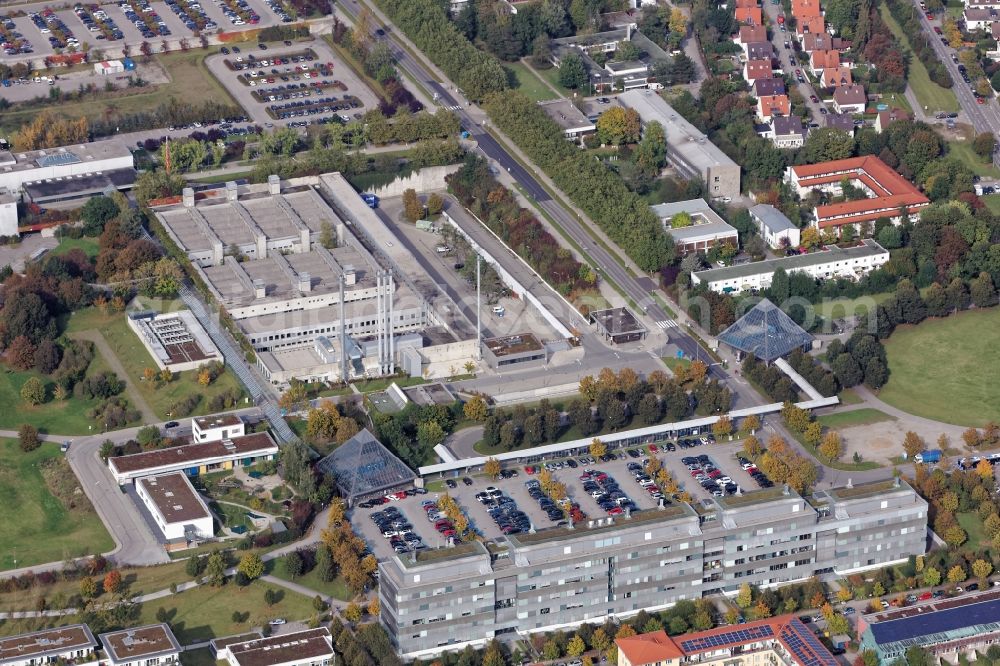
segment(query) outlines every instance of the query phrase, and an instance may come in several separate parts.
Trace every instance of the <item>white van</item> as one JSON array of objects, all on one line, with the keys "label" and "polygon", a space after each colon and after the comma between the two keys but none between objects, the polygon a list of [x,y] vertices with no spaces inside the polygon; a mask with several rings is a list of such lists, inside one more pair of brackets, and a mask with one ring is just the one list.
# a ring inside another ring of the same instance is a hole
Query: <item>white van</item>
[{"label": "white van", "polygon": [[492,307],[492,312],[499,317],[503,317],[505,313],[505,307],[498,305]]}]

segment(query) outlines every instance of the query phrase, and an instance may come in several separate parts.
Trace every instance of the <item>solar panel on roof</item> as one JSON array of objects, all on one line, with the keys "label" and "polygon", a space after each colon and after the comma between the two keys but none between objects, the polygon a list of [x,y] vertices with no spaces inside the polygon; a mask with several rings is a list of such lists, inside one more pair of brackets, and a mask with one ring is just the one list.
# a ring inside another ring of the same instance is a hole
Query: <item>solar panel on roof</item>
[{"label": "solar panel on roof", "polygon": [[73,153],[69,152],[41,156],[36,160],[39,167],[59,166],[78,163],[81,162],[80,158]]},{"label": "solar panel on roof", "polygon": [[773,637],[773,631],[770,625],[759,625],[761,626],[748,627],[703,637],[686,640],[681,642],[681,650],[687,653],[694,653],[706,651],[720,647],[755,642],[765,638]]}]

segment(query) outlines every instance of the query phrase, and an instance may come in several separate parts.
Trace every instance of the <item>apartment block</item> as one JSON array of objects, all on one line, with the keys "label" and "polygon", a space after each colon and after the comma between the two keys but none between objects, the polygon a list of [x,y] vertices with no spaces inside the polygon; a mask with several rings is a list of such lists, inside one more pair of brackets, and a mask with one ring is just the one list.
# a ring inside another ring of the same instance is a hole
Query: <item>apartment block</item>
[{"label": "apartment block", "polygon": [[486,543],[475,542],[395,557],[380,564],[381,619],[398,651],[408,659],[484,642],[499,634],[547,631],[670,606],[682,599],[695,599],[708,594],[735,594],[742,583],[774,587],[815,576],[829,577],[902,560],[925,551],[927,504],[904,482],[889,481],[817,492],[808,498],[779,487],[722,499],[707,500],[694,507],[682,504],[529,533]]}]

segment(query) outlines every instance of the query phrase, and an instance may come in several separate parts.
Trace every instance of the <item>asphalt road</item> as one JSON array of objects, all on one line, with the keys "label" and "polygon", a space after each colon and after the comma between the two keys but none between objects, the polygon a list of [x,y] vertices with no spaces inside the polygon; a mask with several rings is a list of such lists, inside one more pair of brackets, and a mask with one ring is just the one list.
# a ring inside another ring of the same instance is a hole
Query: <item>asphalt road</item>
[{"label": "asphalt road", "polygon": [[[941,42],[941,37],[934,32],[934,25],[919,7],[919,0],[912,0],[920,16],[920,22],[940,62],[944,63],[954,83],[952,89],[958,100],[963,111],[977,133],[989,132],[995,135],[1000,134],[1000,109],[995,98],[988,99],[985,104],[978,104],[970,85],[965,83],[956,63],[952,59],[952,55],[955,51]],[[993,158],[994,164],[1000,166],[1000,154],[995,152]]]}]

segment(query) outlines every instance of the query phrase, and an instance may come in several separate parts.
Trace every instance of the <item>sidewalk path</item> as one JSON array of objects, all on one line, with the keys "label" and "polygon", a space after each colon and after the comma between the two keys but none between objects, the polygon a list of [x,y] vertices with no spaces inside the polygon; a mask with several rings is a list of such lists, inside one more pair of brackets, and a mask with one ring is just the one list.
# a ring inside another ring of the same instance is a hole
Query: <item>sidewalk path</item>
[{"label": "sidewalk path", "polygon": [[133,405],[141,412],[143,423],[157,423],[159,419],[134,384],[134,378],[130,377],[121,362],[100,331],[88,330],[75,333],[73,338],[88,340],[94,343],[110,367],[126,383],[126,392]]}]

